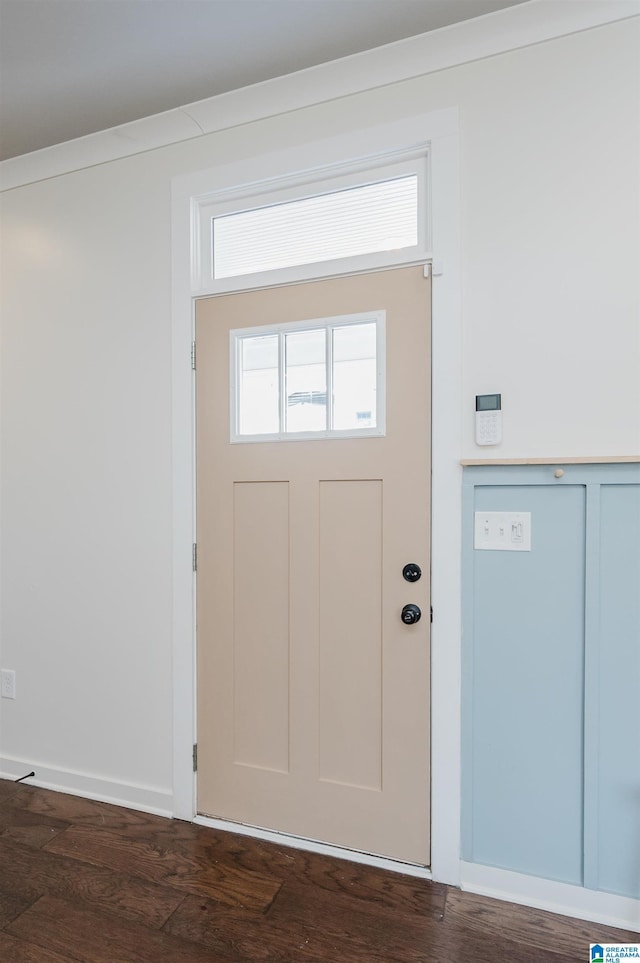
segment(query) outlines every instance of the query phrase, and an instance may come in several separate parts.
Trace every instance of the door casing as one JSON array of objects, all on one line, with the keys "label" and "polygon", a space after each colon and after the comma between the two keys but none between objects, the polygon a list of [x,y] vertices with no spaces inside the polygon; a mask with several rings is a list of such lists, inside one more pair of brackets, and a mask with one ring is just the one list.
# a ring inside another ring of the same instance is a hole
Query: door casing
[{"label": "door casing", "polygon": [[227,190],[279,175],[364,156],[428,145],[431,158],[431,217],[434,242],[432,340],[432,507],[432,590],[435,614],[432,635],[432,824],[433,830],[432,877],[458,886],[460,879],[460,611],[461,561],[460,540],[462,351],[460,326],[459,139],[458,109],[451,108],[308,143],[284,152],[269,153],[174,179],[172,195],[172,376],[173,522],[174,544],[173,571],[173,674],[174,816],[193,820],[195,813],[195,784],[191,762],[195,731],[195,631],[193,574],[191,567],[195,504],[193,383],[190,359],[195,297],[207,293],[194,288],[192,265],[195,254],[190,212],[200,196],[213,190]]}]

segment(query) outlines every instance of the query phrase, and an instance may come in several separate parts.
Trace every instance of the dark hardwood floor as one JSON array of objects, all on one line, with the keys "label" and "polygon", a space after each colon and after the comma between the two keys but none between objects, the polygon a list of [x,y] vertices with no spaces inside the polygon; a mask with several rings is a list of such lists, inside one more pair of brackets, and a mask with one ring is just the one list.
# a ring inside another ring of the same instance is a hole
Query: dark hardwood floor
[{"label": "dark hardwood floor", "polygon": [[449,887],[267,843],[7,781],[0,781],[0,960],[4,963],[239,963],[417,963],[487,963],[549,961],[553,963],[587,963],[589,942],[634,942],[638,935],[463,893]]}]

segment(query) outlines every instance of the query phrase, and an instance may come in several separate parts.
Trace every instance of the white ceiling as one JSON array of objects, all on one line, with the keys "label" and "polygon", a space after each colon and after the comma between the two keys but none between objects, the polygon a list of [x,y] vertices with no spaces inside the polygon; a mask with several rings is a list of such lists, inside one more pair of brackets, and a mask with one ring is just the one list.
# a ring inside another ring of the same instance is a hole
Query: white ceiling
[{"label": "white ceiling", "polygon": [[249,85],[508,7],[524,0],[0,0],[0,159],[12,157]]}]

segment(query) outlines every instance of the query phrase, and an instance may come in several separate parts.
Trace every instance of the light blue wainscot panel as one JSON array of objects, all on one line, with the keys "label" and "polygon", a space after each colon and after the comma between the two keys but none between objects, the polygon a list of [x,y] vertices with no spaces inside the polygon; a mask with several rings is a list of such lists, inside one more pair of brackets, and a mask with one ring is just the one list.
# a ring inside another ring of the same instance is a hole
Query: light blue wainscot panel
[{"label": "light blue wainscot panel", "polygon": [[[579,885],[583,877],[583,691],[584,677],[585,489],[583,485],[554,485],[553,472],[547,472],[548,485],[522,485],[528,474],[507,468],[489,475],[475,469],[474,481],[493,482],[473,485],[467,499],[464,552],[466,557],[464,640],[465,648],[464,858],[471,861]],[[531,512],[531,551],[473,550],[473,513],[478,512]]]},{"label": "light blue wainscot panel", "polygon": [[594,878],[584,880],[588,886],[640,899],[640,484],[604,484],[600,487],[599,534],[599,629],[594,658],[596,669],[587,692],[586,711],[588,718],[587,731],[593,731],[594,747],[591,783],[587,782],[586,814],[592,814],[591,826],[596,857],[591,862]]},{"label": "light blue wainscot panel", "polygon": [[[619,465],[569,465],[555,478],[556,466],[471,468],[465,471],[463,567],[463,856],[467,860],[640,899],[640,464]],[[474,550],[474,512],[531,512],[531,552]]]}]

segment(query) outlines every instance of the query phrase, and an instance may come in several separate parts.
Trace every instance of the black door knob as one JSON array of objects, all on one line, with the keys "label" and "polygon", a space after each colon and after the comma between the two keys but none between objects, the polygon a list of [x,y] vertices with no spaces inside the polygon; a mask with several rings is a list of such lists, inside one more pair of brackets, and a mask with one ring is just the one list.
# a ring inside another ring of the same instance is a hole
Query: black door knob
[{"label": "black door knob", "polygon": [[421,617],[421,610],[418,605],[411,603],[404,606],[401,615],[402,622],[408,625],[417,623]]},{"label": "black door knob", "polygon": [[407,563],[404,567],[402,572],[404,579],[410,582],[415,582],[419,580],[422,574],[420,566],[416,563]]}]

